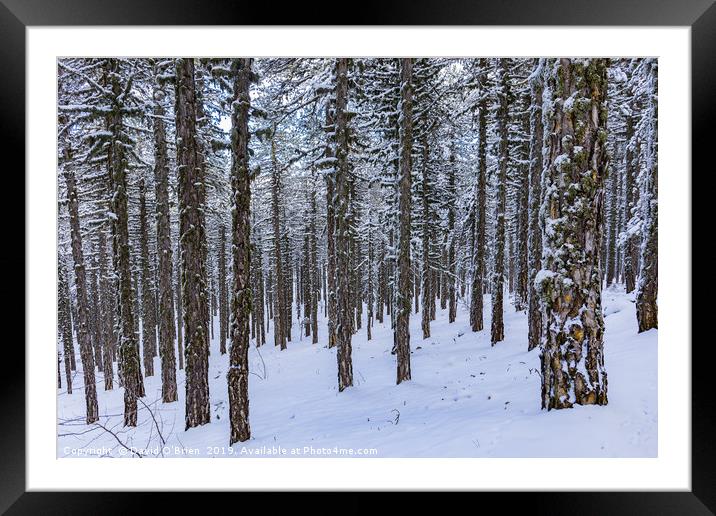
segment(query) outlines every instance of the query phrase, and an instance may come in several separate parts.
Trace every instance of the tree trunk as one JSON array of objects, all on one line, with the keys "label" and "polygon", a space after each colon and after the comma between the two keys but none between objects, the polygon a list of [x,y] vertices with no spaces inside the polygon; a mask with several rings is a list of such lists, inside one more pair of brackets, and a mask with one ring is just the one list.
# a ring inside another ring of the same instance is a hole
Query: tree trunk
[{"label": "tree trunk", "polygon": [[414,290],[413,300],[414,306],[414,313],[419,313],[420,311],[421,281],[421,272],[418,267],[415,261],[413,263],[412,270]]},{"label": "tree trunk", "polygon": [[176,264],[176,286],[175,291],[176,301],[175,305],[176,321],[177,349],[178,365],[179,370],[184,370],[184,358],[183,319],[183,313],[182,286],[181,245],[180,241],[181,233],[177,242],[177,250],[176,254],[177,258]]},{"label": "tree trunk", "polygon": [[204,108],[204,70],[200,67],[197,74],[193,72],[195,125],[194,140],[195,145],[198,174],[199,179],[195,185],[198,197],[198,205],[202,208],[197,211],[197,218],[201,223],[200,242],[201,248],[200,252],[202,273],[201,294],[204,298],[203,302],[204,330],[207,334],[207,357],[210,353],[209,345],[213,336],[213,326],[211,317],[210,278],[208,259],[209,259],[209,246],[206,228],[206,218],[205,214],[206,200],[207,157],[209,153],[209,144],[207,140],[208,130],[207,126],[209,118],[206,114]]},{"label": "tree trunk", "polygon": [[504,275],[506,196],[507,171],[509,158],[508,145],[508,120],[509,116],[508,109],[510,100],[509,83],[506,59],[499,59],[498,74],[500,87],[496,117],[497,121],[497,133],[499,140],[499,146],[498,155],[499,159],[495,208],[495,239],[494,246],[495,250],[492,289],[492,305],[491,342],[493,346],[504,339],[503,305]]},{"label": "tree trunk", "polygon": [[636,298],[636,307],[639,332],[658,327],[658,308],[657,304],[658,284],[658,148],[657,135],[658,113],[657,94],[658,96],[657,60],[650,58],[647,62],[648,72],[647,80],[649,85],[647,114],[649,122],[647,127],[646,148],[646,168],[643,173],[642,190],[642,198],[641,202],[643,227],[640,255],[640,266]]},{"label": "tree trunk", "polygon": [[311,286],[310,295],[311,295],[310,306],[311,332],[312,340],[312,344],[318,344],[318,299],[320,295],[320,282],[318,262],[317,244],[316,231],[317,211],[315,191],[315,180],[314,183],[314,188],[311,189],[310,198],[310,213],[311,219],[309,229],[309,245],[310,257],[309,270]]},{"label": "tree trunk", "polygon": [[604,324],[601,305],[601,273],[600,254],[603,225],[603,184],[606,173],[606,142],[607,118],[606,99],[608,59],[561,59],[550,64],[549,86],[554,96],[544,120],[549,122],[549,160],[543,177],[542,236],[544,247],[542,266],[536,280],[543,318],[541,345],[542,381],[542,407],[549,409],[567,408],[577,404],[607,404],[607,374],[604,367],[603,348]]},{"label": "tree trunk", "polygon": [[[618,240],[617,235],[618,222],[619,192],[618,185],[620,181],[620,171],[618,166],[611,166],[607,183],[607,188],[609,200],[609,204],[606,211],[608,234],[604,247],[606,251],[605,276],[605,285],[610,286],[616,281],[617,255]],[[620,149],[614,154],[621,155]]]},{"label": "tree trunk", "polygon": [[372,211],[368,211],[367,245],[368,250],[367,265],[368,269],[367,274],[367,310],[366,333],[368,342],[372,339],[372,328],[374,313],[373,307],[374,303],[374,253],[372,217]]},{"label": "tree trunk", "polygon": [[[327,219],[326,223],[327,257],[327,286],[328,294],[327,301],[328,323],[328,347],[331,348],[336,345],[337,311],[337,299],[336,294],[337,290],[336,279],[336,248],[335,244],[336,240],[335,201],[335,186],[336,182],[335,173],[325,174],[326,184],[326,195]],[[335,131],[335,119],[330,104],[326,108],[326,131]],[[325,159],[332,159],[334,154],[330,138],[325,150]]]},{"label": "tree trunk", "polygon": [[104,227],[101,227],[98,232],[98,278],[100,298],[99,307],[98,305],[100,331],[103,335],[103,365],[104,385],[105,390],[113,390],[113,377],[114,337],[112,317],[112,313],[109,301],[110,295],[110,289],[107,278],[107,266],[106,239]]},{"label": "tree trunk", "polygon": [[351,299],[350,276],[350,230],[348,222],[350,193],[349,164],[348,160],[349,144],[347,109],[348,87],[348,60],[343,58],[337,60],[335,76],[336,84],[335,126],[336,150],[335,204],[336,288],[336,339],[338,371],[338,384],[339,392],[353,384],[351,339],[353,313]]},{"label": "tree trunk", "polygon": [[447,276],[446,272],[448,267],[448,253],[447,249],[448,245],[448,235],[447,231],[444,231],[443,238],[440,262],[439,275],[439,288],[438,292],[440,300],[440,306],[441,310],[445,310],[447,307],[448,294]]},{"label": "tree trunk", "polygon": [[83,374],[86,404],[86,423],[91,424],[99,419],[92,345],[89,330],[89,309],[88,305],[85,266],[82,245],[82,239],[79,214],[79,203],[75,177],[71,162],[72,156],[68,144],[65,143],[63,172],[67,188],[68,210],[70,218],[71,242],[75,274],[75,289],[77,301],[77,333],[83,370]]},{"label": "tree trunk", "polygon": [[[483,327],[483,287],[484,281],[486,214],[486,181],[487,147],[487,96],[483,93],[480,98],[478,105],[478,153],[477,176],[475,198],[475,222],[476,228],[474,242],[473,258],[474,262],[471,290],[471,299],[470,316],[471,328],[473,332],[481,331]],[[482,89],[486,86],[487,76],[487,60],[483,58],[479,60],[479,82]]]},{"label": "tree trunk", "polygon": [[[525,141],[520,141],[520,147],[519,158],[520,162],[516,168],[518,174],[519,188],[516,193],[517,197],[517,231],[515,245],[515,256],[512,262],[516,263],[515,292],[515,307],[518,312],[526,309],[529,295],[528,288],[528,241],[529,209],[529,177],[530,147]],[[524,114],[520,114],[521,132],[526,135],[530,135],[531,123],[531,116],[529,112],[531,104],[531,94],[527,89],[523,99]]]},{"label": "tree trunk", "polygon": [[[282,205],[282,219],[280,227],[283,234],[281,247],[282,257],[281,264],[284,272],[283,279],[283,301],[284,313],[282,314],[283,330],[283,334],[286,342],[291,342],[292,338],[292,330],[293,316],[292,307],[293,301],[294,273],[291,258],[290,244],[288,238],[288,231],[285,230],[286,226],[286,212],[285,205]],[[280,194],[281,185],[279,181],[279,192]]]},{"label": "tree trunk", "polygon": [[72,395],[72,384],[71,355],[74,354],[74,350],[69,302],[70,304],[68,283],[64,266],[58,254],[58,334],[62,345],[67,388],[67,393]]},{"label": "tree trunk", "polygon": [[234,85],[234,100],[232,104],[232,131],[231,135],[232,161],[232,173],[231,177],[233,201],[232,206],[232,254],[233,262],[232,301],[230,365],[227,377],[228,381],[231,432],[229,445],[250,439],[248,385],[249,366],[248,362],[249,336],[249,316],[251,309],[251,287],[249,281],[249,275],[251,262],[250,251],[250,177],[248,148],[249,132],[249,114],[250,102],[249,91],[251,71],[251,58],[232,60],[232,72],[236,75]]},{"label": "tree trunk", "polygon": [[227,318],[228,314],[227,307],[228,299],[227,284],[226,261],[226,228],[222,222],[219,231],[218,273],[219,291],[219,308],[220,330],[219,334],[220,346],[220,352],[222,355],[227,353],[226,345],[228,324]]},{"label": "tree trunk", "polygon": [[449,316],[449,323],[453,323],[457,315],[456,280],[457,275],[456,270],[456,252],[455,217],[456,194],[455,173],[456,160],[453,141],[450,142],[451,147],[447,174],[448,228],[448,242],[446,275]]},{"label": "tree trunk", "polygon": [[507,239],[505,252],[506,256],[504,262],[508,263],[506,276],[508,287],[508,292],[511,296],[514,292],[515,268],[515,247],[514,243],[513,232],[510,227],[512,224],[506,224],[506,237]]},{"label": "tree trunk", "polygon": [[[312,293],[311,271],[310,240],[311,223],[310,219],[306,221],[304,238],[303,263],[301,269],[301,298],[304,308],[304,312],[303,323],[306,337],[311,336],[311,309],[312,305],[311,301]],[[310,199],[308,199],[309,214],[306,215],[310,217]]]},{"label": "tree trunk", "polygon": [[130,252],[130,269],[132,277],[131,286],[131,299],[133,304],[134,324],[134,328],[133,330],[136,335],[136,344],[139,350],[140,339],[139,336],[139,326],[141,314],[140,277],[139,265],[137,263],[136,253]]},{"label": "tree trunk", "polygon": [[104,368],[103,359],[103,336],[99,324],[99,317],[100,313],[98,309],[100,305],[99,292],[97,277],[97,259],[95,254],[90,258],[91,264],[89,269],[88,288],[88,306],[94,307],[89,313],[90,332],[93,343],[94,361],[98,371],[102,373]]},{"label": "tree trunk", "polygon": [[164,109],[161,103],[164,99],[165,93],[157,87],[154,92],[154,115],[153,124],[155,151],[155,166],[154,171],[156,206],[156,225],[157,237],[159,308],[158,313],[159,319],[158,323],[159,351],[161,362],[162,388],[162,401],[167,404],[178,400],[176,376],[176,357],[174,345],[174,337],[175,331],[173,291],[172,283],[173,279],[173,253],[171,240],[170,209],[168,187],[169,170],[166,143],[166,135],[164,123]]},{"label": "tree trunk", "polygon": [[252,208],[252,215],[253,219],[252,228],[254,228],[254,244],[252,248],[253,273],[252,280],[256,289],[256,293],[252,307],[256,318],[256,347],[265,344],[265,334],[266,330],[265,317],[265,305],[266,291],[264,285],[263,260],[262,256],[263,252],[262,234],[256,230],[255,217],[256,211]]},{"label": "tree trunk", "polygon": [[186,402],[185,425],[186,429],[210,423],[210,408],[208,374],[208,355],[209,349],[207,321],[207,306],[203,250],[204,230],[201,199],[203,178],[198,145],[196,126],[197,113],[193,58],[181,58],[176,60],[176,112],[177,158],[180,211],[180,229],[183,317],[185,342]]},{"label": "tree trunk", "polygon": [[150,270],[149,241],[146,204],[145,183],[144,177],[139,180],[139,215],[140,237],[140,255],[142,286],[141,290],[142,300],[141,310],[142,316],[142,341],[145,376],[154,376],[153,358],[156,354],[156,309],[154,305],[154,285],[153,274]]},{"label": "tree trunk", "polygon": [[432,288],[432,270],[430,262],[430,232],[431,225],[430,202],[429,153],[427,137],[424,136],[422,143],[423,150],[422,171],[422,186],[421,190],[422,204],[422,296],[423,298],[421,320],[423,339],[429,338],[431,334],[430,323],[432,319],[431,314],[431,300],[433,299]]},{"label": "tree trunk", "polygon": [[[627,293],[633,292],[636,285],[636,263],[638,259],[637,248],[635,237],[630,230],[636,211],[635,178],[639,170],[640,144],[639,138],[635,134],[635,126],[637,115],[637,103],[633,98],[630,109],[630,113],[626,116],[626,132],[625,136],[627,143],[625,158],[624,190],[625,200],[625,233],[623,253],[624,280]],[[629,93],[634,97],[633,91]]]},{"label": "tree trunk", "polygon": [[[384,320],[383,315],[384,311],[385,293],[387,280],[385,276],[385,245],[382,236],[378,244],[377,275],[376,302],[376,310],[375,319],[382,324]],[[379,225],[382,229],[382,215],[379,211],[378,218]]]},{"label": "tree trunk", "polygon": [[401,94],[400,137],[399,180],[399,238],[397,264],[398,270],[398,281],[396,309],[395,343],[397,359],[397,384],[411,379],[410,358],[410,336],[409,329],[411,280],[410,265],[411,217],[411,174],[412,170],[413,106],[412,77],[413,59],[401,59],[401,83],[400,88]]},{"label": "tree trunk", "polygon": [[541,180],[543,165],[544,128],[542,120],[543,86],[544,59],[540,59],[538,66],[530,77],[531,98],[530,111],[530,137],[529,176],[528,265],[529,270],[528,285],[528,350],[532,350],[539,345],[541,332],[541,317],[538,298],[534,283],[537,272],[541,267],[542,243],[539,221],[539,211],[541,203]]},{"label": "tree trunk", "polygon": [[[286,325],[285,319],[287,310],[285,306],[285,286],[284,288],[285,277],[282,264],[283,258],[281,237],[279,193],[280,187],[280,178],[276,156],[275,142],[272,136],[271,145],[272,167],[271,194],[272,202],[271,201],[274,256],[274,279],[273,290],[274,312],[274,341],[276,346],[280,346],[281,351],[286,349],[286,337],[285,333]],[[290,306],[287,311],[290,312]]]}]

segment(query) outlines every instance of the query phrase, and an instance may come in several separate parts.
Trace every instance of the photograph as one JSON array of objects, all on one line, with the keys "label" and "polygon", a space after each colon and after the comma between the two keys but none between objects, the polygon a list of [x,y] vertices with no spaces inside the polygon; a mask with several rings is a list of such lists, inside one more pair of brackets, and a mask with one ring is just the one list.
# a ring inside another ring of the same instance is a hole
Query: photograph
[{"label": "photograph", "polygon": [[48,383],[56,369],[56,459],[139,458],[655,458],[659,457],[658,256],[658,57],[319,57],[70,57],[56,60],[56,178],[48,165],[45,181],[56,182],[56,285],[45,285],[49,299],[57,288],[56,350],[44,350]]}]

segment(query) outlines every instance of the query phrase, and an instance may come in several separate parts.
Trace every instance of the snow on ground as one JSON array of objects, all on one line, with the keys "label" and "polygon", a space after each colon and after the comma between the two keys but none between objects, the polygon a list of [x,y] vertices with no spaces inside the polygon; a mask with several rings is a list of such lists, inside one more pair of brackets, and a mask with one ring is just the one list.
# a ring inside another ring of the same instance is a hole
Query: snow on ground
[{"label": "snow on ground", "polygon": [[396,359],[390,352],[393,340],[388,317],[383,325],[376,323],[372,341],[366,341],[365,326],[353,338],[354,387],[338,393],[335,349],[327,349],[325,321],[320,321],[318,345],[301,336],[294,314],[293,340],[284,352],[274,347],[271,333],[265,346],[250,349],[250,420],[252,439],[229,447],[228,396],[226,378],[228,356],[219,354],[218,328],[211,345],[210,370],[211,424],[184,431],[184,371],[178,371],[179,402],[168,404],[161,403],[160,359],[155,359],[156,376],[145,378],[146,396],[139,405],[138,428],[123,428],[123,390],[103,391],[102,373],[97,375],[100,422],[107,430],[84,423],[84,397],[79,357],[72,396],[58,388],[58,457],[97,456],[197,456],[239,457],[248,456],[513,457],[656,457],[657,449],[657,329],[638,335],[633,296],[613,287],[602,293],[606,324],[605,360],[608,377],[609,406],[578,406],[570,410],[544,411],[540,409],[539,350],[526,351],[527,322],[525,313],[506,305],[504,341],[490,347],[490,298],[485,296],[485,331],[471,333],[467,306],[459,303],[457,322],[448,325],[447,310],[438,310],[431,338],[422,340],[419,314],[411,316],[412,381],[395,386]]}]

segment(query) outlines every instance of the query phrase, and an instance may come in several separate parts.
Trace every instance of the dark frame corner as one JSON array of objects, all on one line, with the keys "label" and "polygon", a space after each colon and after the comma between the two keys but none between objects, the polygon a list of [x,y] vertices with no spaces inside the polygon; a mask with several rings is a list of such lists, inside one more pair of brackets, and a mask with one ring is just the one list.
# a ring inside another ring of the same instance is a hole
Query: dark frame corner
[{"label": "dark frame corner", "polygon": [[[455,25],[690,25],[692,32],[692,153],[694,170],[714,171],[709,154],[713,146],[716,81],[716,5],[713,0],[605,0],[599,3],[588,0],[554,0],[548,4],[526,0],[494,0],[482,3],[459,0],[447,3],[429,0],[382,2],[366,0],[351,18],[343,21],[353,24],[416,25],[436,24]],[[0,81],[0,155],[20,157],[14,168],[4,166],[4,182],[13,179],[19,183],[13,192],[24,191],[24,154],[25,124],[25,27],[37,25],[216,25],[261,23],[282,24],[335,24],[335,20],[317,20],[315,12],[336,12],[335,3],[306,9],[303,3],[282,6],[279,13],[271,4],[254,2],[243,5],[227,0],[204,3],[194,0],[157,0],[148,5],[143,1],[75,0],[0,0],[0,62],[4,80]],[[527,493],[509,495],[511,508],[517,501],[526,511],[553,514],[656,514],[703,515],[716,513],[716,443],[714,436],[713,367],[716,360],[712,338],[694,340],[692,370],[692,492],[604,493]],[[23,347],[4,341],[3,359],[17,367],[5,368],[2,391],[3,435],[0,441],[0,512],[11,514],[138,514],[147,508],[147,494],[101,493],[25,493],[25,355]],[[10,271],[25,270],[25,223],[3,225],[3,235],[16,243],[13,253],[0,253],[0,268]],[[199,497],[166,492],[159,503],[176,505],[185,510]],[[4,311],[10,321],[24,320],[25,307],[15,294],[6,305],[17,313]],[[364,514],[377,504],[361,497],[354,502],[342,500],[342,506]],[[5,293],[24,292],[24,278],[17,274],[3,282]],[[17,208],[7,201],[0,204],[0,220],[12,221],[17,218]],[[416,494],[401,502],[401,513],[423,504],[423,496]],[[337,512],[333,494],[321,503]],[[498,494],[480,494],[481,502],[486,497],[497,498]]]}]

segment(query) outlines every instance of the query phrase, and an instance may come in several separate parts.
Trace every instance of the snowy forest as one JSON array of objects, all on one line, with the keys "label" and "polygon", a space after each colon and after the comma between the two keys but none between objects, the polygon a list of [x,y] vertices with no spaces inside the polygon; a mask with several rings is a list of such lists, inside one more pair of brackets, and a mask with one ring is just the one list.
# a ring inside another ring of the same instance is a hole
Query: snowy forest
[{"label": "snowy forest", "polygon": [[58,457],[279,456],[522,456],[655,456],[657,448],[657,342],[658,230],[657,59],[643,58],[65,58],[58,60],[57,408]]}]

